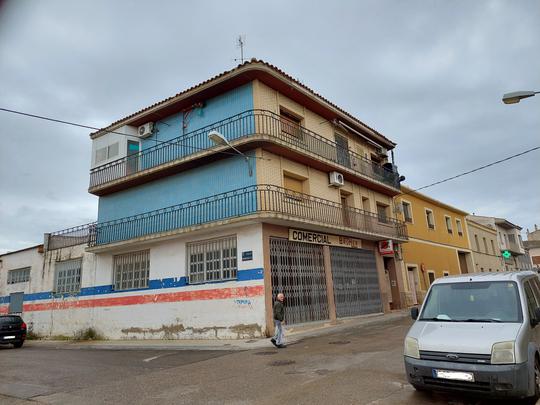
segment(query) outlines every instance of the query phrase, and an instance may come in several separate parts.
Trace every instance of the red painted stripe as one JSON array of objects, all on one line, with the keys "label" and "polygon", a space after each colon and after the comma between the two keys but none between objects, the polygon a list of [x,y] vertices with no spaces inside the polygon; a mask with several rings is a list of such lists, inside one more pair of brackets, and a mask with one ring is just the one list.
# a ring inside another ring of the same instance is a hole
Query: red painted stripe
[{"label": "red painted stripe", "polygon": [[[264,295],[264,285],[255,286],[187,291],[168,293],[106,298],[90,299],[81,299],[74,301],[61,301],[42,303],[32,303],[24,304],[23,311],[27,312],[34,311],[59,310],[74,308],[83,308],[106,307],[135,305],[172,302],[224,299],[252,297]],[[5,309],[7,313],[7,306]]]}]

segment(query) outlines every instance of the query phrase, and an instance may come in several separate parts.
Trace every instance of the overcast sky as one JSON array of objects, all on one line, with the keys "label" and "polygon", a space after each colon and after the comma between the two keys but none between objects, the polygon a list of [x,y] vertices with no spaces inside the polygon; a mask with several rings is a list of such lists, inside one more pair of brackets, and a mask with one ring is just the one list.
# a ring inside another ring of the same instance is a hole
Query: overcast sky
[{"label": "overcast sky", "polygon": [[[324,2],[302,1],[68,1],[0,1],[0,106],[97,126],[105,125],[235,66],[239,51],[234,44],[237,34],[246,34],[245,56],[259,58],[276,65],[398,143],[395,159],[409,186],[415,188],[504,157],[540,145],[540,96],[507,107],[500,100],[502,93],[518,90],[540,90],[540,1],[433,1],[365,0]],[[87,130],[16,116],[0,111],[0,253],[42,243],[44,233],[94,221],[97,214],[97,197],[87,194],[91,145]],[[526,228],[540,223],[540,150],[478,173],[425,190],[423,192],[471,213],[503,217]]]}]

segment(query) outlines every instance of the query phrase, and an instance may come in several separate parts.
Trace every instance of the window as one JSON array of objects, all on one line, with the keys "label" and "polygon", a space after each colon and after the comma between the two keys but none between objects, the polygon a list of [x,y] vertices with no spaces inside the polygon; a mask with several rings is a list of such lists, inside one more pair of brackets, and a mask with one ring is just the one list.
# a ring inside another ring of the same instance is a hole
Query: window
[{"label": "window", "polygon": [[483,241],[485,253],[488,254],[489,254],[488,249],[487,241],[485,237],[483,237]]},{"label": "window", "polygon": [[456,220],[456,225],[457,231],[459,236],[463,236],[463,231],[462,224],[461,220],[457,219]]},{"label": "window", "polygon": [[494,240],[492,239],[489,241],[491,242],[491,246],[493,255],[496,255],[495,246],[494,244]]},{"label": "window", "polygon": [[192,284],[212,281],[229,280],[236,279],[237,275],[237,240],[235,235],[228,237],[204,241],[189,243],[186,245],[189,274],[189,282]]},{"label": "window", "polygon": [[412,213],[411,204],[408,202],[402,201],[402,204],[404,219],[406,222],[411,223],[413,222],[412,217]]},{"label": "window", "polygon": [[451,234],[453,233],[452,224],[451,218],[449,216],[445,216],[445,221],[448,233]]},{"label": "window", "polygon": [[119,142],[116,142],[112,144],[98,149],[97,148],[96,153],[95,162],[96,164],[113,158],[117,156],[119,153]]},{"label": "window", "polygon": [[448,277],[449,276],[449,272],[448,271],[444,271],[443,273],[443,277]]},{"label": "window", "polygon": [[516,243],[516,239],[514,234],[509,234],[508,237],[508,239],[510,242],[515,244]]},{"label": "window", "polygon": [[482,267],[480,268],[481,272],[484,272],[484,268]]},{"label": "window", "polygon": [[431,285],[435,280],[435,273],[432,271],[428,271],[429,286],[430,285],[431,287]]},{"label": "window", "polygon": [[14,284],[19,283],[28,282],[30,278],[30,273],[31,267],[24,267],[26,268],[21,268],[8,271],[7,280],[7,284]]},{"label": "window", "polygon": [[426,221],[429,229],[434,229],[435,227],[433,211],[428,209],[425,210],[426,216]]},{"label": "window", "polygon": [[144,250],[114,256],[114,290],[124,290],[140,288],[146,288],[148,284],[150,264],[149,250]]},{"label": "window", "polygon": [[297,117],[292,114],[282,110],[280,110],[281,133],[289,137],[294,137],[300,139],[302,138],[302,134],[300,125],[301,123],[301,119]]},{"label": "window", "polygon": [[288,197],[295,200],[302,201],[302,196],[303,190],[304,180],[300,179],[284,173],[283,178],[283,184],[284,188],[294,193],[288,193]]},{"label": "window", "polygon": [[82,258],[64,261],[56,262],[55,267],[55,293],[75,293],[80,291]]},{"label": "window", "polygon": [[387,219],[388,205],[380,204],[382,203],[377,203],[376,205],[377,209],[377,213],[379,222],[381,222],[385,223],[388,221]]},{"label": "window", "polygon": [[480,252],[480,248],[479,243],[478,235],[475,234],[474,236],[476,247],[476,251],[479,252]]}]

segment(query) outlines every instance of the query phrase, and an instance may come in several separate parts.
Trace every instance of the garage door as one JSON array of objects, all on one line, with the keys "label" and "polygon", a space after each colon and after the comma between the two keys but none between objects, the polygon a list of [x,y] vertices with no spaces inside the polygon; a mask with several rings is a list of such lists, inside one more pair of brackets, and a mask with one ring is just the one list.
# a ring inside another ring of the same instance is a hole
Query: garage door
[{"label": "garage door", "polygon": [[382,307],[379,282],[374,252],[370,250],[331,247],[331,258],[332,274],[337,317],[343,317],[352,316],[382,312]]},{"label": "garage door", "polygon": [[282,238],[270,238],[270,255],[273,302],[280,291],[285,294],[285,321],[289,324],[294,324],[329,319],[325,272],[322,246],[290,241]]}]

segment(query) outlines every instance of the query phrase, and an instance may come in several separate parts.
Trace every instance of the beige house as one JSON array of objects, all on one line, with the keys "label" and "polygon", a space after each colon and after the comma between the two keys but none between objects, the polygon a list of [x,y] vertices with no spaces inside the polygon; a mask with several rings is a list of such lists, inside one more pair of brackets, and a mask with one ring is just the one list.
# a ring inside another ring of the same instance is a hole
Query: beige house
[{"label": "beige house", "polygon": [[497,241],[497,231],[491,227],[475,222],[469,215],[466,219],[467,228],[469,237],[470,247],[473,253],[473,258],[475,265],[475,272],[487,272],[504,271],[505,267]]},{"label": "beige house", "polygon": [[535,223],[535,230],[531,232],[527,231],[527,240],[523,242],[525,247],[528,251],[532,262],[533,267],[540,270],[540,230]]}]

